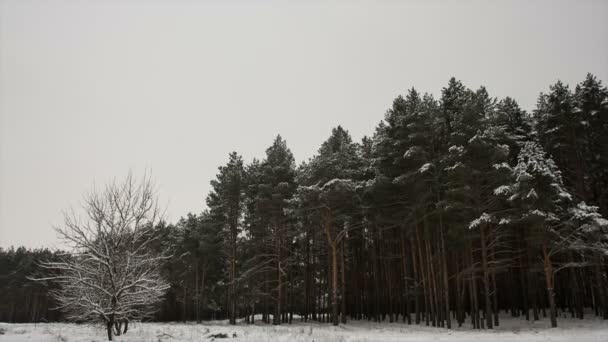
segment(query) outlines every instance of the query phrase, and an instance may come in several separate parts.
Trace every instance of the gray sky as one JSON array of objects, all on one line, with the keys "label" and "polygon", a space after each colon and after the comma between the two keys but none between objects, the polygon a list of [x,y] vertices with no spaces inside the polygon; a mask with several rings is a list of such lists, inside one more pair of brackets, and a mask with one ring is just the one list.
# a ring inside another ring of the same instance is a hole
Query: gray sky
[{"label": "gray sky", "polygon": [[61,210],[79,204],[84,192],[115,177],[123,178],[131,168],[138,175],[150,168],[172,221],[189,212],[201,212],[210,181],[231,150],[240,151],[246,160],[262,156],[278,132],[285,138],[299,162],[312,156],[334,125],[342,124],[357,139],[371,133],[395,97],[411,87],[437,94],[453,75],[472,88],[485,84],[493,97],[513,96],[525,109],[533,108],[538,94],[559,78],[573,86],[589,72],[608,82],[608,1],[421,1],[417,2],[377,1],[326,2],[296,1],[265,2],[249,1],[0,1],[0,245],[58,246],[52,226],[62,224]]}]

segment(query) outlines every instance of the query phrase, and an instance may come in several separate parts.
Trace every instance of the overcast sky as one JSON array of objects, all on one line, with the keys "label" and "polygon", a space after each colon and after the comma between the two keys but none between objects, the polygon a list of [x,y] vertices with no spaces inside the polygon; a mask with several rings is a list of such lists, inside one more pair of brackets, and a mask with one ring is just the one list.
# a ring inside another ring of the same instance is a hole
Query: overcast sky
[{"label": "overcast sky", "polygon": [[286,139],[298,162],[311,157],[335,125],[342,124],[357,139],[372,132],[395,97],[411,87],[437,94],[453,75],[470,87],[486,86],[493,97],[513,96],[525,109],[533,109],[538,94],[558,79],[574,85],[591,72],[608,82],[608,1],[411,1],[292,2],[222,1],[0,1],[0,245],[59,246],[51,226],[62,224],[61,210],[79,204],[85,192],[116,177],[123,178],[131,168],[137,175],[151,169],[172,222],[188,212],[202,212],[210,181],[233,149],[241,153],[246,161],[262,156],[278,132]]}]

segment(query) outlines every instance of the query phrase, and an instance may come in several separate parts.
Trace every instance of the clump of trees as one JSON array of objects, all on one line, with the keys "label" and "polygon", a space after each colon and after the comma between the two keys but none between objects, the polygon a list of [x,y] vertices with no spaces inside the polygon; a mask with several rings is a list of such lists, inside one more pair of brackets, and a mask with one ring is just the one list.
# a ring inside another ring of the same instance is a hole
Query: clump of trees
[{"label": "clump of trees", "polygon": [[57,287],[53,282],[33,282],[27,277],[43,277],[48,273],[40,265],[41,260],[52,261],[58,261],[64,253],[60,251],[53,252],[48,249],[35,249],[31,250],[24,247],[6,249],[0,248],[0,322],[39,322],[60,320],[62,316],[61,311],[53,310],[58,304],[48,293]]},{"label": "clump of trees", "polygon": [[162,320],[194,320],[228,318],[233,325],[239,317],[252,324],[257,313],[265,323],[283,324],[295,318],[345,324],[349,319],[415,323],[449,328],[469,322],[473,328],[492,328],[500,324],[499,311],[532,321],[548,316],[553,327],[565,315],[582,318],[590,307],[594,314],[608,319],[607,267],[608,213],[608,90],[591,74],[572,90],[559,81],[540,96],[536,110],[527,114],[512,98],[496,99],[483,87],[473,91],[452,77],[438,99],[412,89],[396,99],[372,135],[357,142],[340,126],[334,128],[315,156],[297,166],[285,140],[278,135],[262,159],[246,164],[236,152],[230,153],[228,163],[220,168],[207,199],[207,209],[198,215],[191,214],[174,224],[162,222],[154,226],[155,241],[148,245],[156,253],[173,255],[163,262],[162,272],[171,285],[155,317]]}]

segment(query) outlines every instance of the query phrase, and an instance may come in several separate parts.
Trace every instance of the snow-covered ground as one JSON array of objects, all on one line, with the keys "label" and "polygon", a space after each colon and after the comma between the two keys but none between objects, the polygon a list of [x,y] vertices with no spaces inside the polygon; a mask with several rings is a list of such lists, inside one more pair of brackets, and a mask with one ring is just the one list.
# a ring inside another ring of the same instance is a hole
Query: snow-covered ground
[{"label": "snow-covered ground", "polygon": [[[592,318],[581,320],[560,318],[558,328],[550,329],[548,319],[533,322],[505,317],[497,329],[490,331],[473,331],[468,326],[451,330],[398,323],[376,323],[352,321],[345,325],[334,327],[328,324],[308,323],[297,323],[275,326],[262,324],[229,326],[224,322],[214,322],[198,324],[192,323],[132,323],[127,335],[115,337],[114,341],[151,341],[155,342],[186,341],[228,341],[315,342],[345,341],[353,342],[376,341],[380,342],[401,341],[456,341],[460,342],[479,341],[501,342],[510,341],[545,341],[608,342],[608,321]],[[0,323],[0,330],[4,330],[4,334],[0,335],[0,342],[86,342],[107,340],[105,330],[99,325],[80,325],[59,323],[17,324]],[[212,338],[212,334],[227,333],[228,338]]]}]

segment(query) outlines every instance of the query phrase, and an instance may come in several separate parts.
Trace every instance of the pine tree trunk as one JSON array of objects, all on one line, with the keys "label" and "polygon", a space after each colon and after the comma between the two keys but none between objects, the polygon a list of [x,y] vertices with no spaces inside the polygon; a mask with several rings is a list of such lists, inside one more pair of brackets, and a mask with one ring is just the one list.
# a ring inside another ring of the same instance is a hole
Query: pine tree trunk
[{"label": "pine tree trunk", "polygon": [[445,316],[447,328],[451,329],[450,305],[449,292],[449,284],[448,269],[446,257],[446,252],[444,239],[442,214],[440,212],[439,217],[440,243],[440,251],[442,258],[441,257],[443,280],[443,284],[445,307]]},{"label": "pine tree trunk", "polygon": [[332,285],[331,283],[332,299],[331,297],[332,303],[332,322],[336,327],[339,323],[338,308],[338,270],[337,253],[335,244],[332,244],[331,249],[331,266],[332,270],[331,279]]},{"label": "pine tree trunk", "polygon": [[[583,320],[584,315],[583,310],[583,305],[582,301],[580,288],[577,279],[577,269],[573,268],[569,268],[569,273],[571,294],[570,298],[571,306],[571,310],[573,315]],[[570,253],[569,251],[568,256],[570,262],[574,262],[574,258],[571,251]]]},{"label": "pine tree trunk", "polygon": [[311,255],[310,250],[310,229],[307,229],[306,240],[306,254],[305,275],[305,279],[304,283],[305,291],[305,300],[304,317],[304,321],[307,322],[309,318],[310,311],[311,279],[311,274],[310,259]]},{"label": "pine tree trunk", "polygon": [[[269,323],[268,302],[267,296],[263,296],[263,300],[262,304],[263,306],[262,311],[263,309],[262,317],[262,321],[267,324]],[[263,275],[264,293],[268,293],[268,286],[267,281],[268,277],[267,276],[267,272],[264,272]]]},{"label": "pine tree trunk", "polygon": [[[282,282],[281,259],[281,240],[280,233],[277,232],[276,241],[276,253],[277,259],[276,263],[277,267],[276,266],[277,286],[277,298],[276,302],[274,320],[273,324],[277,325],[281,324],[282,316],[281,318],[282,312],[282,306],[283,286]],[[275,225],[275,229],[279,229],[277,225]]]},{"label": "pine tree trunk", "polygon": [[479,310],[478,294],[476,274],[474,266],[474,259],[472,247],[470,243],[468,244],[469,250],[469,258],[471,270],[470,281],[470,288],[472,305],[471,314],[472,323],[476,329],[481,329]]},{"label": "pine tree trunk", "polygon": [[599,253],[595,253],[594,258],[595,263],[594,270],[596,283],[595,285],[597,289],[598,297],[597,303],[599,301],[600,310],[604,319],[608,319],[608,302],[607,298],[606,291],[605,271],[602,270],[603,266],[602,257]]},{"label": "pine tree trunk", "polygon": [[428,280],[429,278],[430,288],[431,314],[431,318],[432,326],[438,326],[438,299],[436,282],[435,275],[435,271],[433,265],[433,261],[430,244],[430,239],[428,231],[428,227],[425,219],[424,225],[425,247],[427,260]]},{"label": "pine tree trunk", "polygon": [[412,237],[411,244],[412,264],[412,268],[414,275],[414,288],[415,308],[416,314],[415,323],[420,325],[420,306],[419,299],[420,295],[419,294],[420,288],[419,283],[420,281],[418,275],[418,270],[416,254],[416,245]]},{"label": "pine tree trunk", "polygon": [[[527,252],[524,256],[520,254],[519,261],[519,268],[520,272],[519,273],[520,283],[522,295],[522,310],[525,314],[525,318],[528,322],[530,320],[529,299],[529,277],[527,277]],[[525,242],[524,237],[522,232],[521,240],[524,241],[524,245],[522,249],[527,250],[527,246],[525,246]],[[525,266],[523,262],[524,257],[526,261]]]},{"label": "pine tree trunk", "polygon": [[425,311],[425,323],[428,327],[430,318],[430,311],[431,313],[430,306],[431,301],[430,298],[430,292],[429,290],[427,272],[424,261],[422,247],[419,234],[417,224],[415,227],[417,243],[418,255],[418,259],[420,263],[420,270],[423,286],[423,291]]},{"label": "pine tree trunk", "polygon": [[347,322],[346,313],[346,288],[345,269],[344,250],[344,246],[345,240],[342,240],[341,247],[341,283],[341,322],[344,324],[348,323]]},{"label": "pine tree trunk", "polygon": [[404,300],[403,317],[404,323],[406,320],[408,324],[411,324],[411,319],[409,303],[409,292],[407,268],[407,263],[405,249],[405,243],[403,231],[400,232],[401,246],[401,255],[403,276],[404,296],[403,300]]},{"label": "pine tree trunk", "polygon": [[544,266],[546,281],[548,300],[550,308],[551,327],[557,327],[556,312],[554,293],[554,276],[553,272],[552,263],[550,259],[550,255],[548,254],[546,242],[543,242],[542,249],[544,262]]},{"label": "pine tree trunk", "polygon": [[200,314],[199,316],[200,308],[200,302],[199,281],[199,260],[200,259],[196,258],[195,280],[195,294],[196,298],[195,303],[195,311],[196,321],[200,323]]},{"label": "pine tree trunk", "polygon": [[496,275],[495,272],[492,272],[492,277],[491,275],[493,293],[492,296],[493,304],[493,308],[494,326],[499,326],[498,304],[497,291]]},{"label": "pine tree trunk", "polygon": [[230,295],[229,304],[230,307],[229,312],[229,323],[235,326],[236,322],[236,264],[236,250],[237,228],[237,221],[236,215],[233,214],[234,217],[231,228],[231,249],[230,272],[230,284],[229,297]]},{"label": "pine tree trunk", "polygon": [[457,287],[456,290],[457,299],[456,303],[457,307],[457,316],[458,326],[461,327],[464,321],[464,306],[465,286],[460,267],[460,263],[457,263],[457,274],[456,283]]},{"label": "pine tree trunk", "polygon": [[386,287],[388,296],[387,307],[389,319],[389,322],[392,323],[394,322],[394,312],[393,305],[394,301],[393,296],[392,287],[391,270],[390,265],[388,260],[385,260]]},{"label": "pine tree trunk", "polygon": [[336,243],[333,239],[331,235],[331,213],[328,208],[326,211],[325,232],[329,249],[330,269],[331,285],[331,295],[332,315],[332,319],[333,325],[339,325],[338,310],[338,272],[337,249]]},{"label": "pine tree trunk", "polygon": [[[492,306],[493,310],[494,326],[499,326],[498,304],[498,299],[497,294],[498,292],[496,280],[496,273],[494,270],[491,272],[492,290],[493,290],[492,295],[492,300],[493,304]],[[490,258],[494,260],[495,254],[495,250],[493,245],[491,248],[491,254]]]},{"label": "pine tree trunk", "polygon": [[316,240],[315,227],[313,224],[312,228],[312,247],[311,245],[312,253],[311,278],[311,297],[312,295],[311,302],[312,305],[311,312],[312,310],[311,317],[312,320],[318,320],[317,314],[318,310],[318,302],[317,298],[319,297],[318,286],[316,280],[317,270],[316,266],[317,264],[317,260],[315,252],[316,250]]},{"label": "pine tree trunk", "polygon": [[200,287],[200,295],[201,297],[200,304],[204,310],[205,305],[206,301],[205,281],[207,270],[207,265],[205,264],[203,268],[202,277]]},{"label": "pine tree trunk", "polygon": [[183,304],[182,319],[185,323],[187,319],[187,288],[185,280],[184,281],[184,285],[183,300],[182,298]]},{"label": "pine tree trunk", "polygon": [[482,259],[482,265],[483,277],[484,289],[485,307],[485,311],[486,325],[489,330],[493,328],[491,303],[490,296],[489,276],[487,250],[486,244],[485,229],[485,225],[481,225],[480,228],[481,245]]},{"label": "pine tree trunk", "polygon": [[373,274],[372,276],[374,284],[373,311],[373,317],[374,321],[379,322],[380,320],[380,293],[379,274],[380,272],[378,262],[377,248],[378,240],[377,236],[375,222],[373,225],[373,233],[371,250],[372,256],[372,264]]}]

